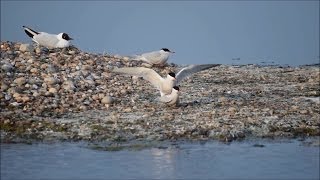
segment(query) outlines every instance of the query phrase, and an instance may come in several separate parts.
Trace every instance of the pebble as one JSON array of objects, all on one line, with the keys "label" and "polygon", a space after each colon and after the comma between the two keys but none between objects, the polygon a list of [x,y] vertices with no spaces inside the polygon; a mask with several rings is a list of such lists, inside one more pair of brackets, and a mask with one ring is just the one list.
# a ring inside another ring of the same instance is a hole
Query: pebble
[{"label": "pebble", "polygon": [[48,85],[53,85],[57,83],[57,80],[55,78],[51,77],[46,77],[48,78],[44,78],[44,82]]},{"label": "pebble", "polygon": [[19,50],[21,52],[28,52],[26,51],[31,52],[32,50],[32,46],[29,44],[21,44]]},{"label": "pebble", "polygon": [[2,65],[1,68],[3,71],[7,72],[11,72],[15,69],[14,68],[10,63],[6,63]]},{"label": "pebble", "polygon": [[52,88],[49,88],[48,92],[54,94],[55,94],[59,91],[55,88],[51,87]]},{"label": "pebble", "polygon": [[[319,97],[319,66],[286,67],[250,65],[233,66],[229,65],[223,65],[194,75],[188,80],[181,82],[180,104],[176,107],[167,107],[156,100],[160,95],[151,84],[140,78],[113,74],[110,70],[116,67],[144,66],[142,62],[136,61],[129,61],[122,56],[102,55],[83,52],[74,47],[66,49],[48,49],[30,45],[31,52],[20,43],[8,42],[1,42],[1,64],[0,125],[5,119],[8,124],[16,122],[25,123],[36,119],[42,122],[41,127],[37,125],[33,126],[24,125],[32,130],[14,133],[11,128],[7,136],[2,138],[14,139],[34,136],[39,138],[48,137],[48,132],[59,132],[67,139],[80,140],[113,140],[119,138],[124,141],[135,139],[178,139],[182,138],[191,139],[216,139],[227,141],[243,137],[248,134],[255,137],[296,136],[319,135],[319,103],[309,99]],[[164,77],[168,71],[176,71],[182,67],[174,64],[164,67],[153,67]],[[97,131],[91,132],[93,124],[97,125]]]},{"label": "pebble", "polygon": [[110,96],[106,95],[108,96],[103,97],[101,101],[102,104],[109,104],[113,103],[114,99]]},{"label": "pebble", "polygon": [[17,84],[19,86],[21,86],[25,84],[26,82],[26,78],[24,77],[18,77],[20,78],[16,78],[13,82]]},{"label": "pebble", "polygon": [[38,73],[38,69],[37,68],[33,68],[29,70],[31,71],[29,72],[34,73]]}]

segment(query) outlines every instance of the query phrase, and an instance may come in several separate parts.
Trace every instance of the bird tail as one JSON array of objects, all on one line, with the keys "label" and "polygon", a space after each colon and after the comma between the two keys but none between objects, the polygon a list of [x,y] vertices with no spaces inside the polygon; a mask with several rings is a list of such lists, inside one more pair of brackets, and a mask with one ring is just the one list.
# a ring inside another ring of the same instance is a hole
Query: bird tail
[{"label": "bird tail", "polygon": [[37,32],[25,26],[23,26],[25,33],[31,38],[33,38],[33,36],[39,34],[39,32]]}]

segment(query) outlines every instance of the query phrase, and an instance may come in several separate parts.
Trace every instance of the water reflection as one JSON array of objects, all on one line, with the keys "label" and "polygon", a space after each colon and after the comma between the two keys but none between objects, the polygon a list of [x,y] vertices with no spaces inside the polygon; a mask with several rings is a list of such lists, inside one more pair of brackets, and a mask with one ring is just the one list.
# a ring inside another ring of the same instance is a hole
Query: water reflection
[{"label": "water reflection", "polygon": [[175,158],[177,151],[178,150],[174,148],[160,149],[156,148],[152,148],[150,151],[150,152],[152,156],[152,163],[149,163],[152,165],[152,169],[153,177],[157,177],[161,178],[168,177],[172,177],[174,176],[175,168]]},{"label": "water reflection", "polygon": [[117,151],[99,151],[90,149],[78,144],[36,144],[32,145],[18,144],[1,144],[1,179],[94,179],[157,179],[219,179],[223,178],[232,179],[246,178],[244,179],[261,179],[262,177],[268,179],[319,179],[319,144],[315,143],[302,142],[295,140],[275,142],[264,141],[244,142],[233,142],[229,145],[213,142],[203,144],[191,143],[183,143],[176,145],[166,147],[145,149],[138,151],[127,150]]}]

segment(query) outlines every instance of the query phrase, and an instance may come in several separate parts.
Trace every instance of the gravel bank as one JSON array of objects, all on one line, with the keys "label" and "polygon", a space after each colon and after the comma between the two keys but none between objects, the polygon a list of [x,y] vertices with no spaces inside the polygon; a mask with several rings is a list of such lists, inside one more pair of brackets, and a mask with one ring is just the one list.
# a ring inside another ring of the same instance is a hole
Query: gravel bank
[{"label": "gravel bank", "polygon": [[[224,141],[229,141],[250,136],[259,137],[279,137],[320,136],[320,89],[319,85],[320,79],[319,66],[288,67],[248,65],[238,66],[224,65],[207,70],[197,74],[181,83],[180,87],[181,93],[179,107],[168,107],[155,100],[159,95],[151,85],[142,79],[114,74],[109,71],[114,67],[124,67],[141,66],[141,62],[133,61],[128,61],[126,57],[87,53],[74,48],[49,50],[31,45],[11,42],[1,42],[1,78],[0,108],[1,142],[56,140],[78,140],[124,142],[139,140],[151,141],[185,139],[195,140],[202,139],[216,139]],[[169,71],[179,69],[178,65],[170,64],[164,68],[153,68],[164,76]]]}]

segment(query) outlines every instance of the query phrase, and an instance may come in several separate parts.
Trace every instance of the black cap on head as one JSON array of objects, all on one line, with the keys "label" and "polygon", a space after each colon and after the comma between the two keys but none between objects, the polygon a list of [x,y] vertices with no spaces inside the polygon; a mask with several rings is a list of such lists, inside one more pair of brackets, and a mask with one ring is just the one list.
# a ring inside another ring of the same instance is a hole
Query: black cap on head
[{"label": "black cap on head", "polygon": [[178,86],[175,86],[172,88],[176,90],[179,91],[179,87]]},{"label": "black cap on head", "polygon": [[74,39],[70,38],[68,34],[64,33],[62,34],[62,38],[68,41],[68,40],[72,40]]},{"label": "black cap on head", "polygon": [[175,78],[175,73],[173,72],[168,73],[170,76]]},{"label": "black cap on head", "polygon": [[166,52],[172,52],[167,48],[162,48],[161,50],[165,51]]}]

